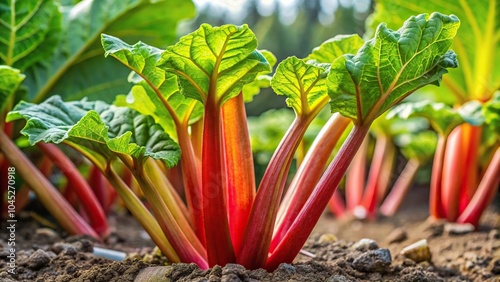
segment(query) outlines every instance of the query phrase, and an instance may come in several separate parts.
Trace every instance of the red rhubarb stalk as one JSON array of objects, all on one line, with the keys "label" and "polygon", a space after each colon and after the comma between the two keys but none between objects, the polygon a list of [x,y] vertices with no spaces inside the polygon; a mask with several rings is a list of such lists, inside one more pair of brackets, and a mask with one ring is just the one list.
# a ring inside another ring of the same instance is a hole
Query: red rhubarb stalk
[{"label": "red rhubarb stalk", "polygon": [[109,234],[109,229],[105,213],[103,209],[89,185],[85,179],[76,167],[62,151],[61,152],[56,145],[39,142],[36,146],[49,158],[50,158],[54,165],[57,166],[66,177],[68,182],[68,188],[74,191],[80,201],[82,206],[89,218],[90,224],[103,238]]},{"label": "red rhubarb stalk", "polygon": [[475,193],[478,186],[478,151],[481,143],[481,139],[482,129],[480,126],[473,126],[467,123],[462,125],[463,134],[462,139],[464,143],[464,148],[466,155],[464,169],[463,174],[464,180],[461,184],[460,192],[460,196],[459,213],[462,213],[472,198]]},{"label": "red rhubarb stalk", "polygon": [[453,222],[457,220],[459,209],[460,191],[460,187],[464,179],[465,157],[465,149],[463,143],[462,132],[463,134],[462,126],[458,126],[453,129],[448,138],[448,143],[444,155],[444,161],[442,171],[442,180],[441,201],[447,220]]},{"label": "red rhubarb stalk", "polygon": [[109,192],[105,184],[105,179],[98,168],[94,166],[93,165],[90,169],[89,181],[88,181],[91,187],[93,192],[100,204],[105,214],[108,214],[109,210],[108,201],[109,203]]},{"label": "red rhubarb stalk", "polygon": [[344,117],[337,113],[334,113],[322,129],[314,141],[294,177],[282,202],[278,215],[277,227],[273,236],[273,240],[270,247],[270,251],[272,252],[293,222],[307,200],[310,196],[322,174],[326,166],[330,156],[329,152],[332,152],[342,134],[351,121],[350,119]]},{"label": "red rhubarb stalk", "polygon": [[494,196],[497,191],[500,184],[500,148],[497,148],[495,153],[484,174],[481,180],[477,190],[468,205],[460,216],[458,217],[457,222],[460,223],[470,223],[477,227],[479,223],[480,218],[483,212],[491,202]]},{"label": "red rhubarb stalk", "polygon": [[447,145],[448,139],[445,135],[438,134],[438,140],[436,150],[434,156],[431,175],[430,193],[429,204],[430,214],[434,219],[438,219],[445,218],[445,213],[442,205],[441,194],[442,187],[441,182],[441,178],[444,159],[445,151]]},{"label": "red rhubarb stalk", "polygon": [[[226,205],[226,181],[224,167],[221,115],[221,105],[214,95],[210,95],[205,103],[203,140],[202,157],[202,178],[203,212],[206,242],[210,242],[207,246],[208,265],[224,265],[235,261],[235,256],[230,235],[229,228]],[[214,92],[216,87],[211,87]]]},{"label": "red rhubarb stalk", "polygon": [[413,158],[408,161],[403,170],[397,179],[389,194],[387,196],[380,207],[380,211],[383,215],[388,216],[393,216],[397,211],[401,205],[406,195],[412,184],[420,165],[419,161]]},{"label": "red rhubarb stalk", "polygon": [[65,200],[59,192],[40,172],[31,162],[10,139],[3,131],[0,131],[0,150],[15,169],[16,174],[19,174],[31,189],[35,192],[37,196],[51,214],[68,233],[73,234],[86,234],[98,238],[97,234],[78,214]]},{"label": "red rhubarb stalk", "polygon": [[227,101],[223,107],[224,144],[226,161],[227,195],[228,218],[232,242],[235,253],[238,253],[242,242],[245,230],[251,210],[256,191],[253,158],[250,142],[249,133],[246,121],[246,114],[242,92],[237,96]]},{"label": "red rhubarb stalk", "polygon": [[333,193],[332,197],[328,203],[328,207],[331,212],[338,218],[342,217],[345,213],[346,211],[346,207],[344,202],[340,194],[338,189],[335,189],[337,190]]},{"label": "red rhubarb stalk", "polygon": [[269,257],[267,262],[265,268],[269,270],[273,270],[277,268],[279,264],[285,262],[290,263],[299,252],[324,210],[340,182],[354,156],[361,145],[368,131],[370,123],[359,126],[355,126],[340,150],[319,181],[313,193],[280,243],[275,250]]},{"label": "red rhubarb stalk", "polygon": [[363,196],[365,184],[366,170],[366,165],[367,153],[369,141],[369,135],[367,135],[355,156],[346,174],[345,186],[346,194],[347,209],[352,211],[357,206],[360,204]]},{"label": "red rhubarb stalk", "polygon": [[307,119],[297,116],[280,143],[269,163],[258,189],[243,242],[240,253],[238,255],[237,262],[250,269],[256,269],[265,265],[269,250],[274,226],[278,210],[278,204],[281,199],[288,173],[291,164],[296,150],[310,122],[311,118]]}]

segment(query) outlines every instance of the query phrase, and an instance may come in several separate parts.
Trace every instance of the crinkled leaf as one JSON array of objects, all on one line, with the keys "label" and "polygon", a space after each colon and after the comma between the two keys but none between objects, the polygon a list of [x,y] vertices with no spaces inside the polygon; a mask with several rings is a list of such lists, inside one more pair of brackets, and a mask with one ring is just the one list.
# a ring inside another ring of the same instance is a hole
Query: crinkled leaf
[{"label": "crinkled leaf", "polygon": [[122,96],[117,98],[116,104],[122,106],[128,106],[146,115],[150,115],[155,118],[156,122],[160,124],[169,135],[176,139],[176,130],[171,116],[158,96],[157,92],[163,96],[175,112],[176,117],[181,120],[189,119],[189,123],[194,122],[202,116],[203,110],[202,105],[196,100],[185,97],[179,92],[176,76],[166,72],[156,66],[163,50],[153,47],[141,42],[130,45],[117,38],[103,34],[102,37],[102,42],[105,52],[105,56],[112,56],[136,73],[138,77],[133,76],[131,80],[137,84],[132,88],[129,94],[126,98]]},{"label": "crinkled leaf", "polygon": [[493,97],[491,100],[484,104],[483,111],[484,118],[486,123],[497,136],[499,139],[500,137],[500,92],[497,92]]},{"label": "crinkled leaf", "polygon": [[140,114],[132,109],[110,105],[100,101],[94,102],[89,102],[85,100],[74,102],[63,102],[59,96],[54,96],[40,104],[21,102],[7,116],[7,120],[24,119],[28,121],[21,132],[29,138],[31,145],[41,142],[53,143],[70,142],[102,155],[108,159],[117,154],[125,154],[137,158],[150,157],[163,160],[170,166],[175,165],[180,157],[180,150],[178,146],[161,128],[151,117]]},{"label": "crinkled leaf", "polygon": [[345,55],[336,59],[332,64],[328,81],[328,88],[331,99],[332,112],[338,111],[343,115],[354,120],[356,124],[370,123],[379,115],[419,88],[429,84],[439,85],[442,75],[447,73],[447,68],[453,68],[458,67],[454,51],[448,51],[459,26],[459,19],[452,15],[448,16],[436,13],[430,15],[424,14],[409,18],[401,29],[394,31],[390,29],[384,24],[379,25],[374,38],[366,42],[356,55]]},{"label": "crinkled leaf", "polygon": [[163,54],[158,66],[178,76],[181,92],[187,97],[196,99],[203,103],[209,98],[223,103],[229,99],[238,95],[244,85],[253,81],[259,73],[270,70],[270,66],[263,55],[257,49],[257,39],[247,25],[240,26],[226,25],[219,27],[214,27],[203,23],[199,29],[181,38],[177,44],[168,47]]},{"label": "crinkled leaf", "polygon": [[0,46],[0,64],[5,64],[23,70],[30,66],[34,63],[43,59],[50,55],[58,43],[61,29],[61,15],[56,1],[52,0],[43,1],[37,0],[24,0],[20,1],[8,0],[0,4]]},{"label": "crinkled leaf", "polygon": [[398,28],[406,19],[412,15],[434,11],[446,14],[453,14],[463,21],[451,48],[456,52],[460,67],[451,71],[444,81],[445,87],[431,89],[439,96],[445,94],[458,93],[462,96],[484,101],[489,99],[494,91],[500,87],[500,65],[498,61],[500,57],[500,0],[443,0],[421,1],[377,0],[374,13],[367,22],[367,31],[372,33],[380,23],[385,22],[391,28]]},{"label": "crinkled leaf", "polygon": [[[2,112],[4,107],[11,96],[16,90],[19,86],[23,80],[25,76],[21,74],[19,70],[12,68],[8,66],[0,65],[0,113]],[[1,124],[4,121],[0,121]]]},{"label": "crinkled leaf", "polygon": [[389,112],[386,112],[377,118],[372,124],[369,130],[376,135],[381,134],[388,136],[394,136],[409,133],[415,133],[429,128],[429,122],[424,118],[419,118],[403,119],[396,116],[391,116],[389,119],[388,116]]},{"label": "crinkled leaf", "polygon": [[194,16],[194,6],[191,0],[101,0],[97,1],[89,0],[84,0],[77,4],[62,7],[63,19],[62,41],[51,55],[46,57],[40,64],[36,64],[33,68],[28,69],[26,83],[29,88],[29,98],[39,102],[54,93],[61,94],[68,100],[80,99],[85,96],[92,100],[97,99],[112,102],[117,93],[125,93],[130,89],[125,80],[129,71],[114,60],[106,60],[103,56],[104,52],[100,43],[100,36],[102,32],[121,37],[124,41],[135,42],[141,40],[155,46],[161,46],[174,42],[177,36],[176,27],[179,20]]},{"label": "crinkled leaf", "polygon": [[312,111],[318,110],[318,107],[324,106],[324,101],[327,97],[326,79],[328,68],[328,64],[319,64],[310,62],[306,62],[294,56],[286,59],[279,64],[275,73],[271,81],[271,86],[277,95],[285,95],[287,98],[286,102],[288,106],[294,109],[297,115],[309,114]]},{"label": "crinkled leaf", "polygon": [[420,163],[424,163],[431,159],[434,154],[437,143],[437,136],[435,132],[431,131],[423,131],[416,133],[408,134],[404,134],[400,135],[395,138],[395,142],[400,148],[403,155],[408,159],[417,159]]},{"label": "crinkled leaf", "polygon": [[393,108],[388,114],[387,118],[391,118],[397,116],[404,119],[412,117],[423,117],[427,119],[435,131],[446,137],[455,127],[464,122],[463,118],[453,109],[449,106],[442,103],[435,103],[427,100],[414,103],[404,103]]},{"label": "crinkled leaf", "polygon": [[363,45],[364,41],[356,34],[351,35],[338,35],[324,42],[319,46],[313,49],[312,53],[305,60],[315,60],[321,63],[331,63],[337,58],[345,54],[353,54],[357,52],[359,48]]},{"label": "crinkled leaf", "polygon": [[[270,87],[270,82],[272,77],[268,74],[272,72],[271,70],[267,70],[260,73],[255,79],[255,80],[243,86],[242,90],[245,103],[246,102],[251,102],[254,96],[260,93],[260,89]],[[272,68],[276,64],[277,60],[275,56],[270,51],[264,50],[260,50],[261,53],[266,59]]]},{"label": "crinkled leaf", "polygon": [[484,116],[482,110],[483,106],[480,102],[476,101],[469,101],[464,104],[459,108],[457,110],[458,114],[461,116],[464,121],[474,126],[478,126],[482,125],[485,121]]}]

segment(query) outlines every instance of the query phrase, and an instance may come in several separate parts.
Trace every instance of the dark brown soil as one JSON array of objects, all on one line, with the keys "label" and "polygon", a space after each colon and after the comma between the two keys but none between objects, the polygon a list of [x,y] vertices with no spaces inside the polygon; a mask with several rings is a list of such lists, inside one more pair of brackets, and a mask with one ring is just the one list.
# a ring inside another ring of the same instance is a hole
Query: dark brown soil
[{"label": "dark brown soil", "polygon": [[[462,234],[453,234],[461,231],[458,227],[427,220],[426,205],[414,205],[419,202],[414,198],[408,201],[399,215],[392,218],[381,218],[377,223],[348,220],[337,220],[326,214],[322,219],[304,248],[303,254],[299,255],[293,264],[282,264],[273,274],[261,269],[249,271],[237,264],[230,264],[222,268],[218,266],[208,270],[202,271],[192,264],[173,264],[163,269],[165,281],[360,281],[500,281],[500,214],[498,204],[492,204],[483,218],[479,230]],[[166,264],[161,257],[154,255],[153,246],[135,220],[127,216],[113,215],[110,223],[117,228],[106,242],[98,242],[90,238],[79,236],[66,236],[42,225],[26,213],[22,213],[18,221],[16,233],[16,275],[7,273],[8,256],[6,227],[2,225],[2,235],[0,239],[0,281],[133,281],[140,271],[148,267],[155,267]],[[432,256],[430,260],[418,263],[400,254],[403,248],[421,239],[427,239]],[[127,252],[130,257],[121,263],[93,256],[92,250],[94,246],[98,246]],[[372,241],[360,239],[369,237]]]}]

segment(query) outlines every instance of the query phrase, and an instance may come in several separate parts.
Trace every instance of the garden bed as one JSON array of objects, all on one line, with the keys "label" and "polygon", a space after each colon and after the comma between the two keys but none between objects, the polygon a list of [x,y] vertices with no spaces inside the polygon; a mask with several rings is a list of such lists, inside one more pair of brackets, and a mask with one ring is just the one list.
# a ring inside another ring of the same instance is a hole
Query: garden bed
[{"label": "garden bed", "polygon": [[[498,281],[500,277],[500,207],[493,205],[485,212],[479,231],[460,234],[461,230],[441,222],[432,222],[427,219],[425,197],[421,191],[415,191],[415,197],[409,196],[401,213],[392,218],[381,218],[377,223],[346,220],[336,220],[325,214],[304,248],[308,253],[315,254],[315,258],[302,254],[298,256],[294,264],[284,264],[271,274],[261,269],[249,271],[238,265],[228,265],[224,268],[216,267],[204,272],[191,264],[175,264],[166,268],[167,281],[220,281],[304,281]],[[161,257],[153,255],[153,246],[135,220],[127,215],[113,215],[111,222],[115,230],[104,244],[87,237],[62,235],[42,225],[27,213],[21,213],[16,232],[17,260],[16,275],[12,276],[7,273],[6,233],[2,233],[1,244],[4,250],[0,254],[0,281],[133,281],[139,272],[146,267],[165,264]],[[432,255],[431,260],[418,263],[399,254],[401,249],[421,239],[427,239]],[[133,254],[131,258],[121,262],[112,261],[94,256],[91,251],[93,246],[109,248]],[[352,247],[364,237],[375,240],[362,246]],[[389,250],[392,260],[389,264],[382,257],[388,253],[384,249]]]}]

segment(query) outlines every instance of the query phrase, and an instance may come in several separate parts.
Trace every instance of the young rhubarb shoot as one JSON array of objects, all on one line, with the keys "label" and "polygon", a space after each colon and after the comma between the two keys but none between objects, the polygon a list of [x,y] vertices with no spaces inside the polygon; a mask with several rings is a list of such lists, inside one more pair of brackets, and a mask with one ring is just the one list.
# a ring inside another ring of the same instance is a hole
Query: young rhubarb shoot
[{"label": "young rhubarb shoot", "polygon": [[260,72],[270,71],[270,66],[262,54],[256,50],[257,42],[255,35],[246,25],[241,26],[227,25],[219,27],[213,27],[204,23],[198,30],[181,38],[178,43],[167,48],[157,66],[177,76],[181,92],[187,97],[195,99],[204,104],[202,159],[202,201],[201,210],[204,224],[207,247],[208,261],[210,265],[224,265],[235,260],[227,215],[225,165],[224,146],[237,146],[238,139],[223,141],[223,131],[221,107],[230,99],[237,96],[245,84],[253,81]]},{"label": "young rhubarb shoot", "polygon": [[274,269],[282,262],[291,262],[297,254],[318,220],[368,131],[370,124],[380,115],[418,89],[429,84],[439,85],[442,75],[447,73],[447,68],[457,67],[456,55],[449,49],[459,26],[458,18],[437,13],[429,15],[423,14],[409,18],[400,30],[392,31],[383,24],[379,25],[373,39],[366,42],[355,55],[345,55],[336,59],[332,64],[328,79],[328,93],[331,98],[331,109],[353,120],[354,127],[351,133],[317,185],[314,192],[281,242],[270,256],[266,265],[266,269]]}]

